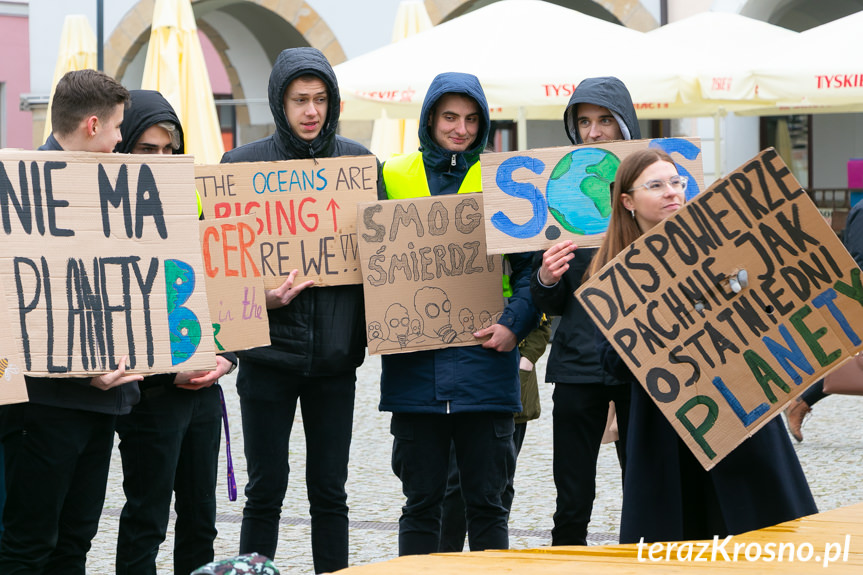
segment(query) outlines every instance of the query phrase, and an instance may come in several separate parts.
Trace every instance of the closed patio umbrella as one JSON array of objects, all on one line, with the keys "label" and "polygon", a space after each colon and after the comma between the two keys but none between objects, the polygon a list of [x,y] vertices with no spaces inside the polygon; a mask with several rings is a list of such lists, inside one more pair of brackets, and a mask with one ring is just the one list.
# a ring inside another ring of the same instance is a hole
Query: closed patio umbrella
[{"label": "closed patio umbrella", "polygon": [[209,164],[218,163],[225,152],[210,83],[192,8],[189,0],[156,0],[148,49],[144,69],[141,88],[159,91],[173,106],[181,121],[185,137],[185,152],[194,155],[196,163]]},{"label": "closed patio umbrella", "polygon": [[55,67],[42,141],[46,140],[52,130],[51,117],[51,101],[54,95],[55,88],[60,79],[68,72],[89,69],[95,69],[97,65],[97,41],[85,15],[67,15],[64,22],[60,38],[60,44],[57,61]]}]

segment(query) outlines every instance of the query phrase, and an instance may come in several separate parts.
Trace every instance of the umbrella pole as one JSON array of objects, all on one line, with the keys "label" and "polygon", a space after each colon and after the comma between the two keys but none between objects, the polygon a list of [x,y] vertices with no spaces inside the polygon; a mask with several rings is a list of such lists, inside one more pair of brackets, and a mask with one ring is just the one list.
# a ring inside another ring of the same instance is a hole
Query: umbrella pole
[{"label": "umbrella pole", "polygon": [[519,107],[517,117],[517,150],[527,150],[527,136],[526,115],[524,107]]},{"label": "umbrella pole", "polygon": [[719,108],[714,116],[714,132],[715,174],[715,179],[717,180],[722,177],[721,162],[721,146],[720,148],[721,132],[720,115],[723,111],[723,109]]}]

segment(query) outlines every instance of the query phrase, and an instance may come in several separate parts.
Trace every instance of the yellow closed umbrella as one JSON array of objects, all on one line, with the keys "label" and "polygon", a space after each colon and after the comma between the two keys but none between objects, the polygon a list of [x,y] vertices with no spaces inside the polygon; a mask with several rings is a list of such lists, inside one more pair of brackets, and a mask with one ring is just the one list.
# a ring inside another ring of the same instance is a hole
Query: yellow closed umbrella
[{"label": "yellow closed umbrella", "polygon": [[57,83],[67,72],[88,69],[95,69],[97,65],[97,41],[85,15],[67,15],[65,19],[61,34],[59,51],[54,73],[42,141],[46,140],[52,131],[51,116],[51,103]]},{"label": "yellow closed umbrella", "polygon": [[[391,119],[387,117],[386,110],[382,110],[381,117],[374,121],[370,149],[378,157],[385,160],[395,155],[412,152],[418,149],[419,145],[418,132],[418,119]],[[398,7],[392,37],[394,43],[418,33],[432,28],[432,24],[422,0],[403,0]]]},{"label": "yellow closed umbrella", "polygon": [[158,90],[171,104],[180,118],[185,138],[185,153],[194,155],[196,164],[214,164],[219,162],[224,152],[224,148],[210,83],[192,8],[189,0],[156,0],[148,48],[141,85],[143,89]]}]

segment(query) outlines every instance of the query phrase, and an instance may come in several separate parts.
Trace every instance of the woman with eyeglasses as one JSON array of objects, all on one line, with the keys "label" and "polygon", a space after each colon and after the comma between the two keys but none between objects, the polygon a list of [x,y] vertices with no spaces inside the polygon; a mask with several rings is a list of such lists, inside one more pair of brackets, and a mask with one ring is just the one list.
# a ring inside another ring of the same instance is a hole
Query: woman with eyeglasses
[{"label": "woman with eyeglasses", "polygon": [[[780,418],[775,418],[740,445],[708,472],[704,469],[607,340],[599,334],[598,349],[603,367],[614,376],[632,385],[620,536],[620,543],[672,541],[721,538],[768,526],[818,512],[796,454]],[[679,175],[671,157],[661,150],[646,149],[625,157],[618,169],[612,192],[612,213],[606,236],[591,265],[589,273],[595,273],[636,239],[682,207],[685,201],[686,177]]]}]

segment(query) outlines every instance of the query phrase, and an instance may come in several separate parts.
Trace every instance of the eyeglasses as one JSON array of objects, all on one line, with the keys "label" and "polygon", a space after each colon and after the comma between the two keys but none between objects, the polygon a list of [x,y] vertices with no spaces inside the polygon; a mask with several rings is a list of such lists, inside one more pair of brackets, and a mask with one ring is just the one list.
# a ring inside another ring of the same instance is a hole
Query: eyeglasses
[{"label": "eyeglasses", "polygon": [[689,177],[681,175],[675,175],[666,180],[657,179],[651,180],[639,186],[637,186],[627,191],[632,192],[639,188],[644,188],[652,192],[660,192],[664,191],[665,186],[669,186],[675,191],[683,191],[686,189]]}]

